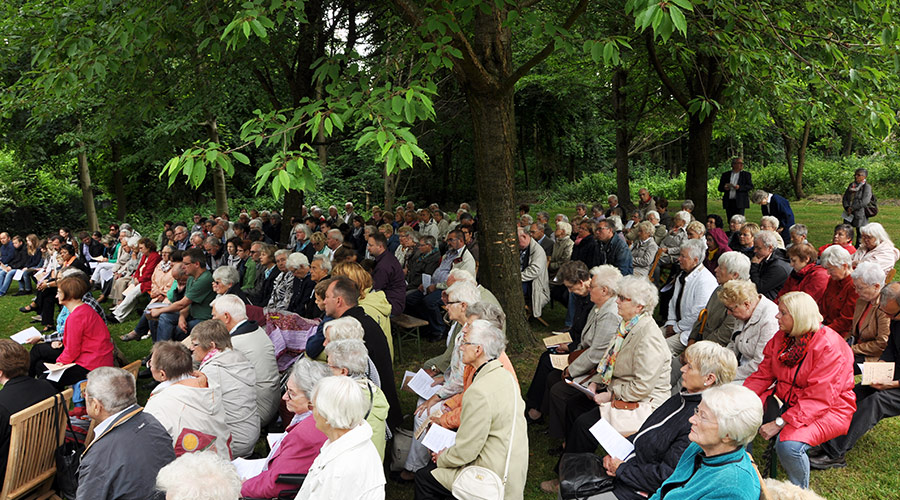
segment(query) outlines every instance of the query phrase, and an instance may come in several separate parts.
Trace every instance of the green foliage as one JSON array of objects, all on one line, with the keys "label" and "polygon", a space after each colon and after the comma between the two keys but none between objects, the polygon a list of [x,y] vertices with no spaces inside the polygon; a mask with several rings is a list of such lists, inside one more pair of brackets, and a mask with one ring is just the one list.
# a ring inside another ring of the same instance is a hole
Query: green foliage
[{"label": "green foliage", "polygon": [[41,235],[55,231],[62,226],[73,228],[84,224],[83,210],[80,209],[80,189],[70,181],[76,168],[74,159],[59,168],[45,168],[34,170],[25,167],[16,160],[14,155],[7,151],[0,151],[0,218],[3,222],[1,230],[14,234],[24,235],[30,233]]}]

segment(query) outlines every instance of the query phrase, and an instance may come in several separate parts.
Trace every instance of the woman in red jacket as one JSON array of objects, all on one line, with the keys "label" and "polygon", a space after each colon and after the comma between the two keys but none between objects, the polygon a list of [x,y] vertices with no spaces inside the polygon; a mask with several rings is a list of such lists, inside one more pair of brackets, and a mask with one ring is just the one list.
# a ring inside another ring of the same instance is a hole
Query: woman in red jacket
[{"label": "woman in red jacket", "polygon": [[114,316],[114,320],[109,320],[113,323],[119,323],[123,321],[133,309],[135,305],[135,301],[142,293],[149,293],[152,285],[151,279],[155,269],[162,259],[160,255],[156,250],[156,245],[154,241],[148,238],[141,238],[138,243],[138,250],[141,256],[137,269],[135,271],[128,289],[125,290],[123,300],[115,307],[111,311]]},{"label": "woman in red jacket", "polygon": [[830,278],[824,294],[818,301],[819,310],[823,317],[823,324],[830,327],[843,337],[848,337],[850,332],[858,296],[851,274],[853,270],[851,255],[846,249],[838,245],[828,247],[822,252],[820,260],[822,266],[826,269]]},{"label": "woman in red jacket", "polygon": [[793,269],[779,293],[779,298],[787,293],[795,291],[801,291],[810,295],[815,301],[819,301],[822,297],[828,284],[829,278],[827,270],[816,263],[818,255],[815,248],[811,245],[803,243],[791,246],[786,252]]},{"label": "woman in red jacket", "polygon": [[51,382],[60,390],[66,386],[71,385],[85,379],[89,371],[101,366],[113,366],[114,362],[113,345],[108,328],[98,313],[82,301],[82,297],[87,293],[89,285],[83,280],[75,276],[64,278],[57,283],[57,298],[60,304],[70,310],[65,322],[63,340],[63,350],[57,359],[55,365],[49,365],[53,371],[67,364],[75,364],[66,370],[56,382]]},{"label": "woman in red jacket", "polygon": [[765,402],[773,392],[771,387],[774,381],[774,393],[784,404],[781,415],[760,427],[759,434],[767,440],[777,436],[775,451],[791,482],[806,489],[809,481],[809,461],[806,450],[847,432],[855,409],[853,354],[847,343],[831,328],[821,325],[822,318],[812,297],[802,292],[792,292],[780,297],[778,320],[780,329],[764,348],[764,358],[757,371],[746,379],[743,385],[754,391]]}]

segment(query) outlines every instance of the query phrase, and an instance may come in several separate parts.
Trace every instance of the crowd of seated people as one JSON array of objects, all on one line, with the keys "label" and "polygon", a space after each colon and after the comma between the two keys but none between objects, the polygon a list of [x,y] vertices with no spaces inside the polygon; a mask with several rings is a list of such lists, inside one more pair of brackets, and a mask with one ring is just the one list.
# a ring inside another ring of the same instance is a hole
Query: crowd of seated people
[{"label": "crowd of seated people", "polygon": [[[24,379],[47,379],[55,368],[65,372],[34,388],[35,398],[86,380],[86,414],[96,422],[101,450],[133,438],[156,452],[150,457],[122,452],[122,465],[141,473],[84,490],[103,498],[156,488],[177,495],[170,462],[196,468],[237,465],[239,478],[225,474],[222,486],[236,480],[244,497],[270,498],[296,487],[279,481],[281,473],[307,474],[297,498],[383,498],[387,479],[380,464],[392,460],[389,443],[402,424],[391,319],[406,313],[426,321],[421,337],[447,345],[442,355],[420,362],[442,388],[412,409],[414,427],[437,425],[457,431],[456,445],[432,454],[417,436],[406,451],[395,480],[414,482],[416,499],[451,498],[461,469],[478,464],[506,479],[507,498],[521,498],[528,469],[528,426],[546,423],[562,464],[572,454],[597,451],[598,441],[589,430],[601,419],[636,445],[632,456],[602,458],[614,489],[596,498],[668,497],[676,490],[687,499],[703,497],[725,464],[746,497],[758,496],[759,483],[745,459],[744,446],[758,434],[769,441],[792,483],[807,488],[810,468],[840,467],[856,440],[881,419],[897,415],[897,382],[854,387],[857,363],[896,360],[900,286],[884,283],[900,255],[881,224],[861,225],[859,248],[851,245],[852,227],[838,224],[831,242],[816,249],[804,224],[783,227],[780,218],[766,215],[756,224],[740,213],[726,222],[716,214],[697,222],[689,199],[671,216],[668,201],[642,189],[633,212],[609,196],[609,206],[579,204],[573,216],[520,209],[517,232],[523,298],[529,317],[540,318],[553,299],[565,309],[563,326],[573,339],[540,356],[523,399],[515,369],[505,353],[507,312],[479,281],[478,222],[466,203],[450,217],[434,205],[418,209],[410,203],[391,213],[374,206],[368,219],[347,204],[344,213],[313,207],[289,222],[276,213],[243,211],[237,220],[196,215],[191,223],[165,222],[158,238],[143,236],[127,224],[109,226],[109,234],[81,232],[75,237],[65,228],[44,240],[0,233],[0,294],[33,295],[20,311],[34,314],[43,331],[29,341],[31,353],[0,342],[0,381],[14,389]],[[290,314],[320,322],[307,339],[305,355],[280,372],[274,344],[259,320]],[[147,363],[151,394],[144,409],[135,406],[135,381],[120,366],[107,324],[136,322],[120,341],[152,341]],[[274,425],[287,431],[258,452],[260,439]],[[116,453],[94,451],[86,461],[110,465]],[[96,483],[96,469],[81,467],[81,480]],[[550,355],[568,357],[565,368],[555,368]],[[771,393],[786,404],[780,409],[768,407]],[[541,488],[556,493],[560,483],[551,478]]]}]

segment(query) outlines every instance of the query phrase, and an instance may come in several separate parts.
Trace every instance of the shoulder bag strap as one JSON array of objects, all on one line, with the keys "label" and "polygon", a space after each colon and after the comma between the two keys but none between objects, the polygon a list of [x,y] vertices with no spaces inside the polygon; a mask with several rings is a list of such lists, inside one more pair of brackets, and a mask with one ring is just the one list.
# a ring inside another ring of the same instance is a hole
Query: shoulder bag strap
[{"label": "shoulder bag strap", "polygon": [[[510,435],[508,452],[504,471],[503,482],[504,488],[506,484],[508,476],[509,466],[512,450],[514,436],[518,414],[517,394],[516,387],[513,387],[512,393],[513,401],[513,410],[512,429]],[[510,378],[514,384],[516,383],[514,378],[511,375]]]}]

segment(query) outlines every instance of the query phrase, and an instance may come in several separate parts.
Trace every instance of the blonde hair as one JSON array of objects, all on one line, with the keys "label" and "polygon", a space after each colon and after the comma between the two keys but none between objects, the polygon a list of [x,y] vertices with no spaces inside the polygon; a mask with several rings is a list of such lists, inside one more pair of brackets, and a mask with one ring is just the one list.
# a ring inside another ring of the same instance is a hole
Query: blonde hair
[{"label": "blonde hair", "polygon": [[734,379],[738,364],[736,356],[733,351],[714,342],[708,341],[699,341],[687,347],[684,354],[685,359],[695,366],[701,375],[705,376],[711,374],[715,376],[714,386],[730,383]]},{"label": "blonde hair", "polygon": [[737,279],[726,282],[718,293],[718,298],[724,305],[733,307],[742,304],[750,302],[757,298],[758,294],[756,286],[752,281]]},{"label": "blonde hair", "polygon": [[784,306],[792,317],[793,321],[792,331],[788,332],[791,336],[798,336],[818,330],[823,318],[818,309],[817,303],[811,296],[804,292],[794,291],[785,294],[779,298],[779,304]]},{"label": "blonde hair", "polygon": [[359,300],[364,299],[367,293],[373,286],[373,281],[372,277],[359,263],[353,262],[342,262],[335,265],[332,270],[332,277],[344,276],[348,278],[356,284],[360,295]]},{"label": "blonde hair", "polygon": [[696,233],[701,237],[705,235],[706,231],[706,226],[701,222],[695,220],[691,222],[686,226],[686,231],[692,231]]}]

